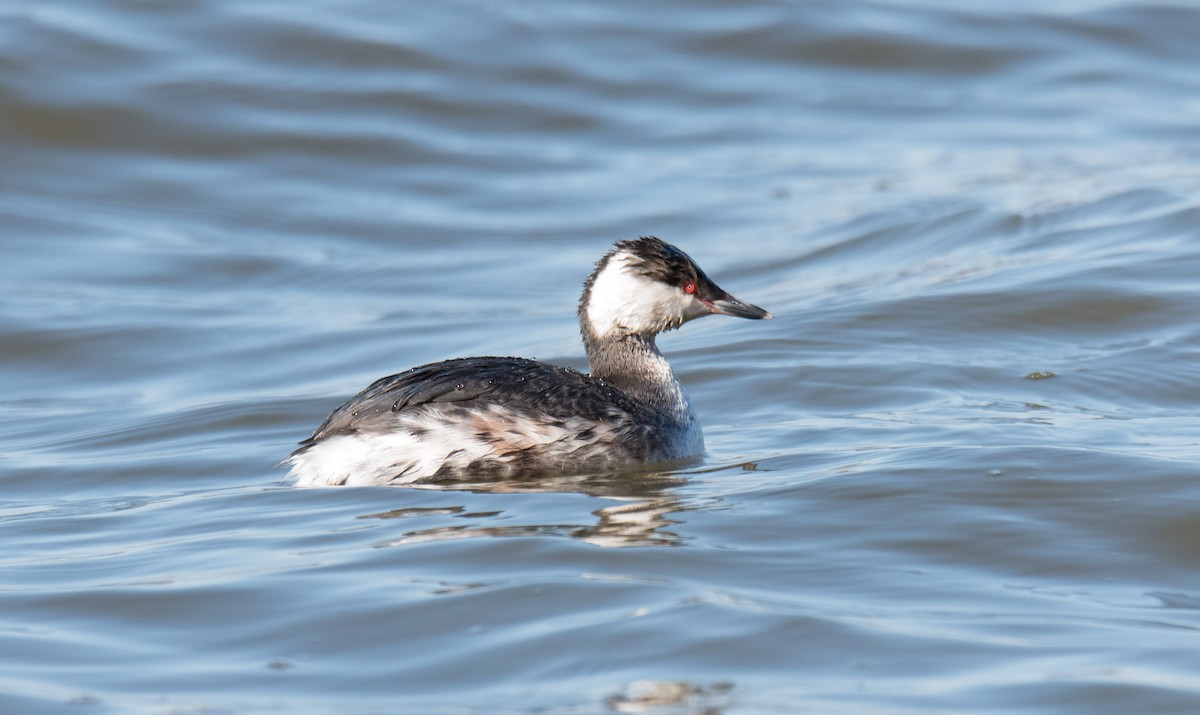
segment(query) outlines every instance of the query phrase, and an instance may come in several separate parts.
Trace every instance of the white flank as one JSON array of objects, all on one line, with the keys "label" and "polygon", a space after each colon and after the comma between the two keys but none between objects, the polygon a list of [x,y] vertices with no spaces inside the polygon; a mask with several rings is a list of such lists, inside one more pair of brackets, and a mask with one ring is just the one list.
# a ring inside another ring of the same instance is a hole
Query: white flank
[{"label": "white flank", "polygon": [[470,452],[476,458],[484,456],[489,448],[461,430],[443,428],[419,439],[405,429],[379,434],[340,435],[322,440],[305,451],[289,460],[292,466],[289,476],[295,476],[298,487],[356,486],[410,483],[432,475],[456,449],[465,458],[464,465],[471,461]]},{"label": "white flank", "polygon": [[[495,465],[502,468],[513,453],[535,446],[540,448],[539,459],[548,470],[557,469],[568,471],[589,460],[603,459],[611,444],[614,425],[573,417],[560,426],[529,416],[517,419],[498,405],[464,414],[461,410],[449,415],[432,408],[397,419],[395,429],[386,433],[339,435],[322,440],[288,460],[297,487],[352,486],[405,484],[431,478],[443,469],[464,471],[479,460],[495,460]],[[590,428],[591,439],[584,441],[577,436]],[[480,439],[480,433],[490,434],[490,441]]]}]

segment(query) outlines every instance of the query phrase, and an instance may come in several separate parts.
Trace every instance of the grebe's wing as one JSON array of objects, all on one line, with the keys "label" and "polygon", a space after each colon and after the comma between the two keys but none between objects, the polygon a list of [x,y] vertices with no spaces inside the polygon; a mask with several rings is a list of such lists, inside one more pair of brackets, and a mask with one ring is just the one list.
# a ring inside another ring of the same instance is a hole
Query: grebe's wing
[{"label": "grebe's wing", "polygon": [[515,357],[477,357],[451,360],[419,366],[404,372],[379,379],[333,412],[310,438],[301,443],[301,449],[334,435],[364,432],[384,432],[394,428],[394,414],[413,410],[429,404],[471,403],[509,405],[515,410],[535,411],[550,415],[567,417],[575,415],[597,419],[612,417],[614,412],[634,412],[638,407],[624,393],[603,381],[586,376],[572,369]]}]

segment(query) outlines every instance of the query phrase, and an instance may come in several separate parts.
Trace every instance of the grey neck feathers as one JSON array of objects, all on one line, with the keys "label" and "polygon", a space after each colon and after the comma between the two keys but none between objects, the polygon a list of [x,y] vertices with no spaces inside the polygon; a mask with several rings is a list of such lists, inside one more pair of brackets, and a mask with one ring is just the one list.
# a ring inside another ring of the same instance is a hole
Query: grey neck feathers
[{"label": "grey neck feathers", "polygon": [[623,336],[598,338],[584,319],[580,324],[592,376],[604,380],[643,403],[683,419],[691,412],[690,402],[666,359],[657,348],[653,335],[629,334]]}]

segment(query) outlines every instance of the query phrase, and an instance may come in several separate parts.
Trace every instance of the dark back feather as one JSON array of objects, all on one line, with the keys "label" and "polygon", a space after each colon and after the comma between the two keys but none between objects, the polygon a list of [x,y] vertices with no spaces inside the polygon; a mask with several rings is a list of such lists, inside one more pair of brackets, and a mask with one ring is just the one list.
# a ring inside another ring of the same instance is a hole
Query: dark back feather
[{"label": "dark back feather", "polygon": [[612,385],[572,369],[516,357],[471,357],[423,365],[378,380],[334,411],[310,438],[301,443],[301,450],[321,440],[342,434],[385,432],[394,428],[393,414],[419,409],[424,405],[460,403],[464,406],[499,405],[508,407],[518,414],[529,413],[564,419],[575,416],[602,422],[625,414],[639,422],[652,418],[646,408]]}]

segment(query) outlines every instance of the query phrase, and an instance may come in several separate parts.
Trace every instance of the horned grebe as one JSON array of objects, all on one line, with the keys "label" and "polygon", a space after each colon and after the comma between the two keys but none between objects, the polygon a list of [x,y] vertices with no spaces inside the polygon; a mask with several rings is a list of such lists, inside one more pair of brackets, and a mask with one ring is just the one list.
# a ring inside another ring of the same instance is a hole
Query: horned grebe
[{"label": "horned grebe", "polygon": [[335,410],[286,460],[298,486],[381,485],[468,478],[493,478],[594,472],[700,456],[704,449],[701,428],[686,392],[655,343],[655,335],[711,313],[754,319],[772,318],[767,310],[739,301],[713,283],[683,251],[655,237],[618,242],[598,263],[585,284],[577,315],[592,374],[511,356],[463,358],[420,366],[379,380]]}]

